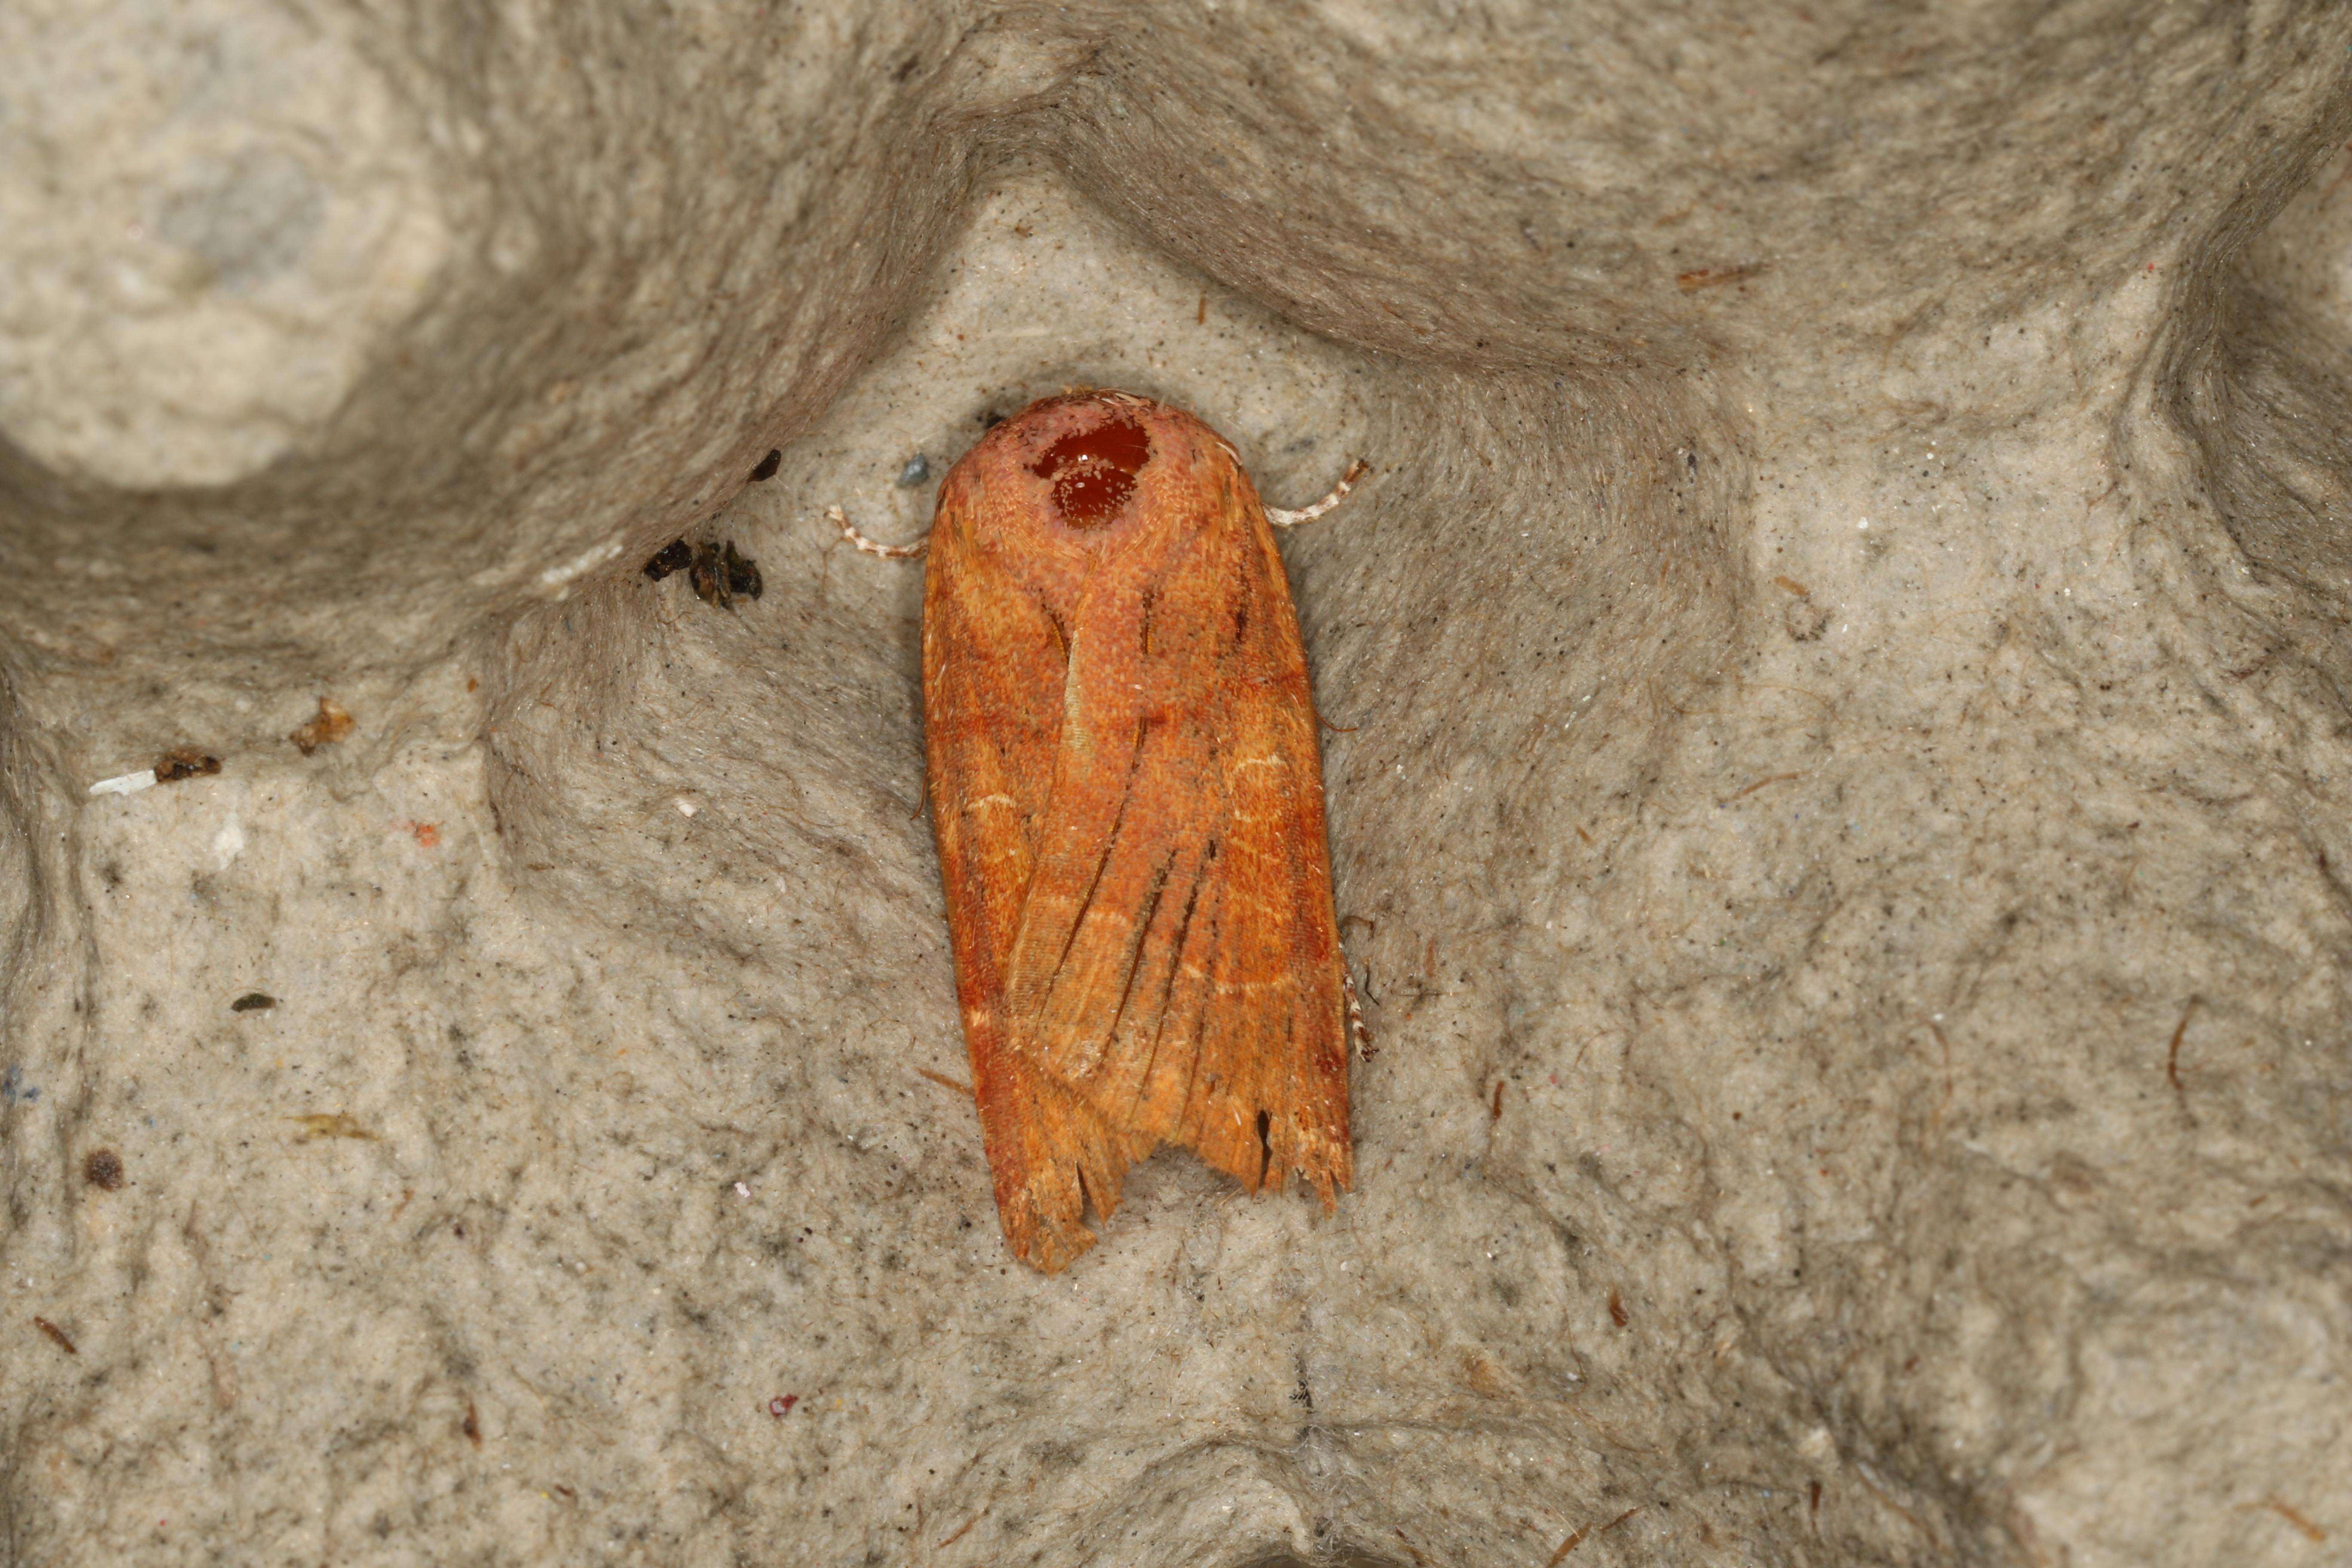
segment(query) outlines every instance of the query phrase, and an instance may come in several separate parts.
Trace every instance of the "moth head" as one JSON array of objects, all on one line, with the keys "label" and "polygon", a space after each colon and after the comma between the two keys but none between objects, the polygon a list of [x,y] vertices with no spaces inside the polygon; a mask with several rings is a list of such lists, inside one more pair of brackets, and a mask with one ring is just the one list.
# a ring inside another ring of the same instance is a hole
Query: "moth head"
[{"label": "moth head", "polygon": [[1144,419],[1150,405],[1129,395],[1097,393],[1047,399],[1024,411],[1017,421],[1046,437],[1027,466],[1031,473],[1048,483],[1051,507],[1063,525],[1084,532],[1113,522],[1122,515],[1135,494],[1137,478],[1151,460],[1154,447]]}]

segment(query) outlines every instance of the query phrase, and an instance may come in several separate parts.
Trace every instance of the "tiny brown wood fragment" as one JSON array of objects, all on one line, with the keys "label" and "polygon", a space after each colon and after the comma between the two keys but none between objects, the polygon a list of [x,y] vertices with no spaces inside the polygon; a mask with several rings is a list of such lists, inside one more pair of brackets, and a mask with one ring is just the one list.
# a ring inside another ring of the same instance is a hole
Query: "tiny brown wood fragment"
[{"label": "tiny brown wood fragment", "polygon": [[1612,1286],[1608,1296],[1608,1312],[1614,1325],[1621,1329],[1627,1327],[1630,1322],[1630,1314],[1623,1303],[1620,1290]]},{"label": "tiny brown wood fragment", "polygon": [[751,482],[764,481],[772,478],[779,470],[781,460],[781,450],[772,448],[749,475]]},{"label": "tiny brown wood fragment", "polygon": [[125,1169],[121,1156],[110,1148],[100,1148],[91,1152],[85,1159],[83,1172],[86,1183],[110,1192],[121,1190],[125,1181]]},{"label": "tiny brown wood fragment", "polygon": [[465,1436],[477,1447],[481,1447],[483,1440],[475,1400],[469,1396],[467,1402],[466,1413],[461,1425],[461,1429]]},{"label": "tiny brown wood fragment", "polygon": [[1502,1113],[1502,1104],[1505,1084],[1505,1080],[1498,1079],[1494,1085],[1490,1110],[1490,1121],[1498,1121]]},{"label": "tiny brown wood fragment", "polygon": [[1774,784],[1795,780],[1804,776],[1798,773],[1781,773],[1759,778],[1746,785],[1726,799],[1722,804],[1727,805]]},{"label": "tiny brown wood fragment", "polygon": [[682,538],[664,546],[646,562],[642,569],[643,574],[650,580],[658,582],[677,572],[686,570],[692,564],[695,555],[694,548]]},{"label": "tiny brown wood fragment", "polygon": [[1916,1512],[1906,1506],[1873,1479],[1866,1466],[1857,1466],[1853,1472],[1855,1478],[1873,1497],[1904,1519],[1916,1531],[1925,1536],[1932,1533],[1925,1521]]},{"label": "tiny brown wood fragment", "polygon": [[1800,597],[1810,597],[1810,591],[1807,586],[1785,575],[1777,574],[1771,579],[1776,584],[1793,595]]},{"label": "tiny brown wood fragment", "polygon": [[208,1335],[203,1347],[209,1374],[210,1390],[215,1408],[224,1411],[235,1408],[240,1394],[234,1359],[220,1347],[217,1335]]},{"label": "tiny brown wood fragment", "polygon": [[1677,285],[1684,292],[1693,292],[1705,289],[1722,286],[1741,281],[1758,275],[1765,268],[1759,262],[1722,267],[1696,268],[1677,274]]},{"label": "tiny brown wood fragment", "polygon": [[331,698],[321,696],[317,700],[318,710],[315,716],[294,730],[289,737],[304,755],[311,754],[323,746],[339,742],[347,737],[354,728],[354,721],[350,713]]},{"label": "tiny brown wood fragment", "polygon": [[2278,1514],[2288,1521],[2310,1541],[2315,1543],[2324,1542],[2328,1537],[2328,1531],[2306,1515],[2273,1494],[2263,1498],[2260,1505]]},{"label": "tiny brown wood fragment", "polygon": [[220,760],[195,748],[181,747],[167,752],[155,762],[153,772],[158,784],[174,783],[192,777],[220,773],[222,767]]},{"label": "tiny brown wood fragment", "polygon": [[2185,1087],[2179,1072],[2179,1056],[2185,1035],[2197,1004],[2197,998],[2192,996],[2186,1005],[2169,1043],[2167,1065],[2168,1079],[2173,1090],[2185,1106]]},{"label": "tiny brown wood fragment", "polygon": [[379,1135],[366,1129],[347,1112],[301,1114],[289,1119],[301,1127],[300,1140],[305,1142],[328,1138],[378,1141]]},{"label": "tiny brown wood fragment", "polygon": [[974,1097],[974,1091],[971,1085],[926,1068],[919,1068],[915,1069],[919,1076],[969,1099]]},{"label": "tiny brown wood fragment", "polygon": [[278,999],[268,994],[256,991],[239,996],[230,1004],[231,1010],[239,1013],[268,1010],[278,1006]]},{"label": "tiny brown wood fragment", "polygon": [[1599,1528],[1595,1534],[1604,1534],[1621,1526],[1643,1510],[1644,1505],[1637,1505],[1627,1510]]},{"label": "tiny brown wood fragment", "polygon": [[36,1327],[68,1355],[79,1356],[77,1344],[62,1329],[44,1317],[37,1315],[31,1320]]},{"label": "tiny brown wood fragment", "polygon": [[1546,1568],[1557,1568],[1559,1563],[1580,1545],[1589,1533],[1589,1527],[1579,1527],[1567,1537],[1548,1561]]}]

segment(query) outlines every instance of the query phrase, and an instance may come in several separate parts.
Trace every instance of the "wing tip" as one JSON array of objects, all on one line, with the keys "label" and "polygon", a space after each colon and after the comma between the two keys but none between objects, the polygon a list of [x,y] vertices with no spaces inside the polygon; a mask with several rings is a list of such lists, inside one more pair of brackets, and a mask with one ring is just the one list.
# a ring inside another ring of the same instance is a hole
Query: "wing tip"
[{"label": "wing tip", "polygon": [[1099,1240],[1095,1232],[1081,1222],[1067,1222],[1042,1214],[1026,1214],[1016,1219],[1013,1211],[1003,1211],[1004,1235],[1008,1246],[1017,1258],[1047,1277],[1059,1274]]},{"label": "wing tip", "polygon": [[[1020,1129],[1029,1142],[1019,1156],[1006,1147],[1007,1163],[999,1169],[996,1194],[1001,1227],[1008,1247],[1019,1259],[1048,1276],[1061,1272],[1101,1238],[1085,1221],[1090,1209],[1097,1221],[1107,1221],[1119,1209],[1127,1171],[1156,1149],[1158,1141],[1133,1130],[1112,1127],[1072,1097],[1049,1092],[1034,1121]],[[996,1163],[1000,1150],[991,1145],[991,1163]]]}]

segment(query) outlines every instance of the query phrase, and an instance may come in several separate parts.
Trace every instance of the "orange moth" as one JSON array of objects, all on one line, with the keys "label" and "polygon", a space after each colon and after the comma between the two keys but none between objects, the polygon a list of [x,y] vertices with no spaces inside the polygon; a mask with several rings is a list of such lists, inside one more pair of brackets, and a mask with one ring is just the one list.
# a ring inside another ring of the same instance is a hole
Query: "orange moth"
[{"label": "orange moth", "polygon": [[[1255,1193],[1300,1179],[1330,1206],[1352,1178],[1347,1075],[1353,1010],[1334,918],[1316,716],[1296,616],[1269,523],[1303,521],[1337,503],[1362,465],[1316,507],[1269,515],[1230,445],[1190,414],[1121,392],[1086,392],[1043,400],[992,428],[943,480],[930,537],[923,624],[923,688],[929,797],[946,894],[961,1008],[1002,1227],[1014,1254],[1051,1274],[1095,1242],[1083,1215],[1115,1211],[1128,1168],[1163,1143],[1184,1146]],[[845,536],[877,553],[912,554],[865,540],[835,511]]]}]

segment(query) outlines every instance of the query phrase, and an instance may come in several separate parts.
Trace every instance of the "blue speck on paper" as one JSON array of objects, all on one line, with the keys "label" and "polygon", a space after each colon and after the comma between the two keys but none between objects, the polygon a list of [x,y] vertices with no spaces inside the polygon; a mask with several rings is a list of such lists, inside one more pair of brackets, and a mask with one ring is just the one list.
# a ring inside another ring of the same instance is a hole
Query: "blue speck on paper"
[{"label": "blue speck on paper", "polygon": [[903,488],[912,488],[925,482],[929,478],[929,468],[926,455],[918,452],[904,464],[896,481],[898,486]]},{"label": "blue speck on paper", "polygon": [[0,1076],[0,1104],[12,1104],[20,1100],[27,1103],[37,1102],[41,1092],[38,1088],[25,1085],[21,1067],[12,1063]]}]

